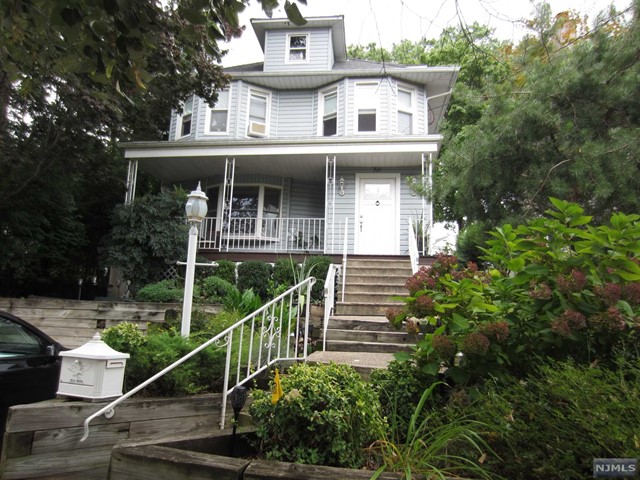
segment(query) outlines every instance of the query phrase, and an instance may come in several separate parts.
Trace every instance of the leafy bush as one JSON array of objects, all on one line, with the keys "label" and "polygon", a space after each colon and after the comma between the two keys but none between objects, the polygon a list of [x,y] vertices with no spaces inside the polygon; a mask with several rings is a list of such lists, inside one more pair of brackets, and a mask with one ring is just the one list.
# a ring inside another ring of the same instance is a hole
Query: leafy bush
[{"label": "leafy bush", "polygon": [[[434,328],[418,343],[415,359],[426,371],[434,375],[445,365],[446,375],[459,383],[476,382],[489,376],[512,374],[522,376],[534,369],[538,358],[573,359],[586,364],[597,360],[603,364],[611,362],[614,348],[636,343],[640,329],[640,243],[640,216],[617,213],[611,216],[610,225],[593,227],[579,206],[552,198],[553,209],[547,211],[548,216],[515,228],[509,224],[491,231],[484,258],[491,264],[491,270],[482,273],[473,262],[463,268],[453,256],[440,256],[430,269],[423,268],[406,282],[410,296],[406,298],[403,315],[425,319]],[[462,362],[455,352],[464,353]]]},{"label": "leafy bush", "polygon": [[136,324],[128,322],[122,322],[104,330],[101,335],[101,339],[114,350],[125,353],[131,353],[146,343],[146,337]]},{"label": "leafy bush", "polygon": [[184,290],[182,287],[178,286],[176,280],[164,280],[159,282],[147,285],[141,288],[136,294],[136,300],[143,302],[183,302]]},{"label": "leafy bush", "polygon": [[292,367],[282,379],[282,388],[284,396],[273,405],[271,393],[258,390],[252,392],[253,400],[250,410],[256,429],[259,451],[271,459],[301,463],[358,468],[365,463],[364,448],[381,436],[384,424],[380,415],[379,403],[374,392],[350,366],[336,364],[324,365],[299,364]]},{"label": "leafy bush", "polygon": [[478,417],[502,426],[502,434],[490,433],[485,436],[502,460],[487,462],[487,467],[495,474],[514,480],[576,480],[592,477],[592,459],[605,457],[620,458],[636,458],[640,453],[637,420],[640,416],[640,363],[636,360],[620,367],[617,372],[565,362],[542,365],[537,373],[522,381],[514,379],[505,386],[492,383],[466,410],[472,410]]},{"label": "leafy bush", "polygon": [[216,276],[225,280],[233,285],[236,285],[236,265],[234,261],[224,260],[218,260],[215,262],[219,265],[214,270]]},{"label": "leafy bush", "polygon": [[225,296],[223,300],[223,305],[226,311],[235,312],[243,316],[245,316],[253,312],[262,306],[262,302],[259,296],[255,295],[252,289],[248,289],[241,293],[238,289],[234,289]]},{"label": "leafy bush", "polygon": [[482,248],[489,237],[486,232],[487,228],[482,222],[474,222],[469,225],[457,236],[456,247],[456,254],[460,261],[464,264],[471,262],[478,264],[482,263],[481,257],[483,254]]},{"label": "leafy bush", "polygon": [[311,276],[316,277],[316,283],[313,285],[312,290],[311,298],[314,303],[320,304],[324,302],[324,285],[327,273],[332,261],[330,257],[326,256],[313,256],[306,259],[306,263],[309,269],[311,269]]},{"label": "leafy bush", "polygon": [[220,303],[228,295],[233,291],[238,289],[226,280],[223,279],[217,276],[211,276],[204,279],[201,289],[201,295],[210,302],[215,303]]},{"label": "leafy bush", "polygon": [[265,262],[254,260],[248,260],[238,265],[237,274],[237,287],[242,292],[246,290],[252,289],[254,293],[264,300],[267,296],[267,291],[271,274],[271,266]]},{"label": "leafy bush", "polygon": [[276,285],[284,285],[290,287],[294,285],[295,275],[292,266],[293,260],[290,258],[286,259],[278,259],[275,263],[273,269],[273,280]]}]

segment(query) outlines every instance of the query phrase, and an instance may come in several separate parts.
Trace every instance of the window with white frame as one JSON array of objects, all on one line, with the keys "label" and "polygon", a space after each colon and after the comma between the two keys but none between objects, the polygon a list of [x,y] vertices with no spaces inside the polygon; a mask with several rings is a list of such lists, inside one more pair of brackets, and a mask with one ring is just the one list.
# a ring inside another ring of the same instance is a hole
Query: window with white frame
[{"label": "window with white frame", "polygon": [[397,88],[397,130],[399,134],[405,135],[409,135],[413,134],[414,111],[415,107],[414,103],[414,91],[406,88]]},{"label": "window with white frame", "polygon": [[333,136],[337,134],[337,88],[332,89],[320,93],[320,114],[321,120],[320,131],[320,135],[325,136]]},{"label": "window with white frame", "polygon": [[248,132],[249,136],[266,136],[267,133],[268,119],[269,94],[253,90],[250,93],[249,105]]},{"label": "window with white frame", "polygon": [[182,109],[182,113],[177,115],[176,130],[176,137],[179,138],[187,136],[191,134],[192,130],[192,122],[194,97],[192,97],[183,103]]},{"label": "window with white frame", "polygon": [[206,133],[211,134],[224,134],[228,133],[229,109],[230,91],[227,89],[218,92],[218,99],[215,105],[207,109],[206,128]]},{"label": "window with white frame", "polygon": [[276,237],[278,233],[278,225],[281,209],[281,188],[264,185],[235,185],[233,191],[230,232],[233,235],[259,235],[263,237]]},{"label": "window with white frame", "polygon": [[379,86],[377,82],[366,83],[357,83],[355,86],[356,92],[356,131],[359,133],[372,133],[377,131],[378,90]]},{"label": "window with white frame", "polygon": [[296,34],[287,34],[287,45],[286,60],[288,63],[295,62],[308,62],[308,54],[309,34],[302,34],[296,33]]}]

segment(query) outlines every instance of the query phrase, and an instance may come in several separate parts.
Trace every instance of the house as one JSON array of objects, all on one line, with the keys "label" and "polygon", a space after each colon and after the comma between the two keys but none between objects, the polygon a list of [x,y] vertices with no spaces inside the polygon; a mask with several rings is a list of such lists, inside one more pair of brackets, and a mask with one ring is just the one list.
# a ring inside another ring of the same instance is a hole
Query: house
[{"label": "house", "polygon": [[344,16],[308,18],[305,26],[296,26],[286,19],[255,19],[250,21],[264,53],[264,63],[226,68],[230,83],[213,107],[195,96],[184,103],[183,112],[172,114],[169,140],[160,142],[134,142],[123,145],[129,163],[127,202],[134,199],[138,167],[167,184],[180,184],[189,191],[200,182],[208,198],[209,213],[200,230],[200,253],[222,252],[343,254],[394,256],[409,254],[410,224],[430,225],[432,206],[408,187],[407,177],[429,179],[443,137],[438,133],[459,70],[454,66],[408,66],[348,59],[346,53]]}]

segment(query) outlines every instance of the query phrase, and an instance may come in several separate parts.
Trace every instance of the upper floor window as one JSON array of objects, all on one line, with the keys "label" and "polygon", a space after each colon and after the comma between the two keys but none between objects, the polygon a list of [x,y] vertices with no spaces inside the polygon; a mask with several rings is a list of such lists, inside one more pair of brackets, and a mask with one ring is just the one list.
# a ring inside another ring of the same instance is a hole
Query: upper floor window
[{"label": "upper floor window", "polygon": [[304,62],[308,61],[308,52],[309,34],[289,34],[287,37],[287,50],[286,55],[287,62]]},{"label": "upper floor window", "polygon": [[320,93],[321,123],[320,135],[324,136],[333,136],[337,134],[337,89],[333,89]]},{"label": "upper floor window", "polygon": [[378,90],[379,84],[376,82],[374,83],[360,83],[356,84],[356,130],[358,133],[377,132]]},{"label": "upper floor window", "polygon": [[206,129],[207,127],[206,133],[213,134],[226,134],[228,131],[229,108],[230,90],[223,90],[218,92],[218,99],[215,105],[207,109]]},{"label": "upper floor window", "polygon": [[398,88],[397,93],[397,129],[399,134],[408,135],[413,134],[414,110],[414,92],[411,90],[402,88]]},{"label": "upper floor window", "polygon": [[249,116],[248,135],[253,136],[266,136],[268,129],[269,94],[257,91],[250,91],[249,108]]},{"label": "upper floor window", "polygon": [[182,107],[183,112],[177,116],[177,133],[176,137],[179,138],[187,136],[191,134],[192,128],[193,105],[194,101],[193,95],[189,100],[185,101]]}]

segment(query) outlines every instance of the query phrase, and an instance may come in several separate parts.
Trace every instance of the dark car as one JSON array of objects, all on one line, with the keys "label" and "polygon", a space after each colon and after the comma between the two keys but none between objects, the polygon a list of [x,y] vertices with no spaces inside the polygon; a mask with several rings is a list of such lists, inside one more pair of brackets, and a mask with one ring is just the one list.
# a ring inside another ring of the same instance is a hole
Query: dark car
[{"label": "dark car", "polygon": [[0,311],[0,447],[3,438],[8,410],[10,406],[35,402],[55,398],[58,386],[61,362],[60,351],[67,349],[38,329],[27,322],[9,313]]}]

